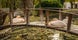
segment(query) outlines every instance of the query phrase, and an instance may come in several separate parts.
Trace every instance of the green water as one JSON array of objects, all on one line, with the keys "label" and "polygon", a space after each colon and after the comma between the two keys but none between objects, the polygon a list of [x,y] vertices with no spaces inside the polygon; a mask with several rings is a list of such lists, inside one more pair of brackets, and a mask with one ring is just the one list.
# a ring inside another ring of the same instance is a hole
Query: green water
[{"label": "green water", "polygon": [[6,35],[2,38],[0,38],[0,39],[7,40],[53,40],[54,39],[53,35],[58,34],[59,34],[59,35],[58,39],[61,40],[78,40],[78,36],[70,34],[63,32],[58,31],[51,29],[44,28],[36,27],[15,27],[9,30],[12,31],[4,34]]}]

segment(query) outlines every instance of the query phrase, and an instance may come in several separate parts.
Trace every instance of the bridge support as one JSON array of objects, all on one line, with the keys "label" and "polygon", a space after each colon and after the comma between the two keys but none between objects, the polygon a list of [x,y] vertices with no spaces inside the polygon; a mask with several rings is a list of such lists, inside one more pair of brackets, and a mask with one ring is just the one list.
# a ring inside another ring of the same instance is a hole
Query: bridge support
[{"label": "bridge support", "polygon": [[61,11],[60,13],[61,9],[59,9],[59,20],[62,20],[62,14]]},{"label": "bridge support", "polygon": [[69,32],[71,28],[72,18],[73,15],[72,14],[68,14],[68,21],[67,28],[67,32]]},{"label": "bridge support", "polygon": [[43,10],[41,9],[39,10],[40,18],[41,24],[44,20]]},{"label": "bridge support", "polygon": [[46,14],[46,16],[45,25],[48,26],[49,18],[49,11],[47,9]]},{"label": "bridge support", "polygon": [[29,18],[30,10],[26,9],[26,19],[28,25],[29,23]]}]

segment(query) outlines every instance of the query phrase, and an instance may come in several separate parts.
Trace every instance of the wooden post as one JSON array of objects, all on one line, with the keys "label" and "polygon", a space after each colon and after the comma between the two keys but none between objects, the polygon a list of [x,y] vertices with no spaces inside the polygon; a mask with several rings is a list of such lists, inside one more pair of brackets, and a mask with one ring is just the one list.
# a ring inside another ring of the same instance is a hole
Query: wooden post
[{"label": "wooden post", "polygon": [[41,9],[39,10],[40,18],[40,19],[42,23],[44,19],[43,14],[43,10]]},{"label": "wooden post", "polygon": [[29,10],[26,5],[26,0],[22,0],[23,4],[24,12],[25,15],[24,15],[26,18],[26,23],[28,26],[29,22]]},{"label": "wooden post", "polygon": [[59,20],[62,20],[62,14],[61,11],[60,13],[61,9],[59,9]]},{"label": "wooden post", "polygon": [[10,26],[12,26],[12,25],[13,21],[12,23],[13,15],[12,15],[14,12],[13,8],[12,5],[13,7],[13,2],[10,0],[10,4],[9,2],[10,7],[10,11],[9,15],[10,21]]},{"label": "wooden post", "polygon": [[12,21],[12,12],[10,12],[9,15],[10,22],[10,26],[11,26],[13,22]]},{"label": "wooden post", "polygon": [[72,16],[74,15],[70,14],[68,16],[68,21],[67,28],[67,32],[69,32],[71,28],[71,26]]},{"label": "wooden post", "polygon": [[27,22],[25,23],[29,24],[29,12],[30,14],[29,9],[26,9],[26,20]]},{"label": "wooden post", "polygon": [[45,25],[48,26],[49,18],[49,12],[50,11],[46,10],[46,16]]},{"label": "wooden post", "polygon": [[13,0],[13,14],[12,14],[14,18],[14,13],[16,9],[15,2],[15,0]]},{"label": "wooden post", "polygon": [[26,9],[25,8],[23,9],[25,20],[25,21],[27,25],[26,16]]}]

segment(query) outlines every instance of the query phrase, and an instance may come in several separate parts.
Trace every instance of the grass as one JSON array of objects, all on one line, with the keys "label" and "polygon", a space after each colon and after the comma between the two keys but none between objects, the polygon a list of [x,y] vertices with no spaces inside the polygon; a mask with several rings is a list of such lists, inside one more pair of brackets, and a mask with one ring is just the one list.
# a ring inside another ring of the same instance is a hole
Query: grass
[{"label": "grass", "polygon": [[73,24],[78,25],[78,20],[75,20]]},{"label": "grass", "polygon": [[36,21],[40,21],[40,17],[36,16],[30,16],[29,20],[31,21],[29,22]]}]

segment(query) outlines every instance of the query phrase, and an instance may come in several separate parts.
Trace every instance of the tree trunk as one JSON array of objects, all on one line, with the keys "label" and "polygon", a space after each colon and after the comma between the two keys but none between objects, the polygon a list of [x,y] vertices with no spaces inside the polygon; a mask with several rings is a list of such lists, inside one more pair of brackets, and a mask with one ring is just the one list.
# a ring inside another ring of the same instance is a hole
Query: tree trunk
[{"label": "tree trunk", "polygon": [[26,0],[26,7],[29,8],[33,8],[34,7],[33,2],[33,0]]},{"label": "tree trunk", "polygon": [[24,6],[24,10],[25,8],[24,12],[24,13],[26,16],[26,20],[27,22],[25,23],[29,24],[29,16],[31,12],[32,14],[32,10],[27,10],[26,8],[33,8],[34,7],[33,2],[33,0],[23,0]]}]

